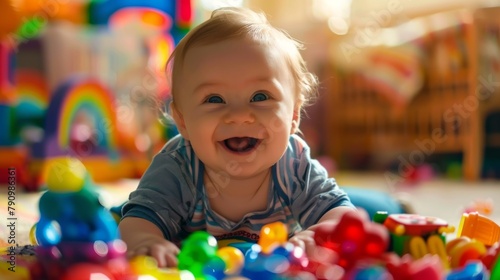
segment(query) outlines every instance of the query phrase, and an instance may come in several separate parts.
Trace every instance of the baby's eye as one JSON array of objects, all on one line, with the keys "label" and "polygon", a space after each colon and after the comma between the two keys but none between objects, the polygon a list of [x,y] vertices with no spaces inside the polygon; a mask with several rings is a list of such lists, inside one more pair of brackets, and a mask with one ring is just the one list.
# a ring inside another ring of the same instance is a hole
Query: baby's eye
[{"label": "baby's eye", "polygon": [[225,103],[221,96],[212,95],[214,96],[209,96],[205,101],[205,103]]},{"label": "baby's eye", "polygon": [[257,102],[264,101],[269,99],[269,97],[266,93],[260,92],[258,92],[254,94],[251,100],[251,102]]}]

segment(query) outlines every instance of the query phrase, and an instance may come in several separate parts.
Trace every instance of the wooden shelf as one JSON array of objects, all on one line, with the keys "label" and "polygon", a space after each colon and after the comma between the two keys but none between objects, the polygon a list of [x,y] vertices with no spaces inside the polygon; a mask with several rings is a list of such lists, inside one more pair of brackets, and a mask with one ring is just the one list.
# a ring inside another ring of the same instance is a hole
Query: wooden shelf
[{"label": "wooden shelf", "polygon": [[[324,105],[327,116],[334,124],[327,133],[327,143],[336,143],[331,155],[335,159],[348,158],[351,151],[374,153],[382,153],[393,150],[414,151],[416,141],[434,141],[435,153],[459,152],[463,154],[463,169],[464,177],[469,180],[478,180],[482,166],[484,145],[491,147],[500,147],[500,133],[486,134],[484,130],[485,118],[488,113],[500,110],[500,93],[492,95],[488,100],[481,101],[476,98],[478,87],[484,87],[478,77],[486,64],[482,44],[488,40],[485,36],[492,36],[496,38],[500,37],[500,21],[497,16],[500,12],[500,7],[468,11],[470,17],[456,17],[467,20],[458,23],[460,27],[447,29],[439,33],[426,35],[419,46],[426,52],[421,57],[424,76],[424,86],[406,105],[396,108],[383,92],[377,92],[382,87],[376,87],[362,76],[363,69],[348,71],[335,71],[335,81],[331,99],[336,101]],[[443,71],[443,58],[447,66],[450,71]],[[436,135],[435,131],[441,131],[444,135]]]},{"label": "wooden shelf", "polygon": [[487,147],[500,148],[500,132],[496,133],[487,134],[486,137],[486,145]]}]

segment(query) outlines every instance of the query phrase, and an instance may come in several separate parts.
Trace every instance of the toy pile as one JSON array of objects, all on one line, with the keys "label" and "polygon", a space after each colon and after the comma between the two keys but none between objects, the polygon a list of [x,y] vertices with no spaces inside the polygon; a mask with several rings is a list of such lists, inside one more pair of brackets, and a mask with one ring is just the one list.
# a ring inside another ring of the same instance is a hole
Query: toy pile
[{"label": "toy pile", "polygon": [[267,280],[296,279],[324,279],[353,280],[369,279],[440,280],[485,279],[500,280],[500,226],[478,212],[464,213],[455,239],[448,240],[446,235],[456,230],[442,219],[412,214],[390,214],[379,212],[370,220],[367,216],[354,212],[347,212],[337,224],[322,224],[316,228],[314,237],[317,247],[313,253],[306,254],[303,249],[288,242],[288,231],[286,225],[278,222],[263,226],[258,244],[234,243],[219,249],[216,238],[205,232],[193,232],[183,243],[178,257],[179,263],[176,269],[159,269],[154,259],[144,256],[129,260],[125,257],[126,246],[120,239],[116,222],[109,210],[103,207],[96,192],[92,190],[89,176],[81,162],[69,158],[56,162],[49,172],[47,179],[48,191],[39,199],[40,219],[33,229],[36,258],[23,264],[17,263],[16,272],[1,274],[2,279],[45,280],[84,280],[96,279],[119,280],[160,279],[205,279],[209,280],[236,279],[263,279]]}]

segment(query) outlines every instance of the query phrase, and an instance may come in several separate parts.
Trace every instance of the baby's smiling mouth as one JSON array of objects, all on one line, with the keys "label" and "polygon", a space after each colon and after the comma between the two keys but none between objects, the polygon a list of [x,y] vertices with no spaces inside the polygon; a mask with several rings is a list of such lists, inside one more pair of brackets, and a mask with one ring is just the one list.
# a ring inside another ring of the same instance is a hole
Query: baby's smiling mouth
[{"label": "baby's smiling mouth", "polygon": [[229,150],[236,153],[243,153],[251,151],[257,147],[261,142],[263,140],[259,139],[250,137],[231,137],[220,142]]}]

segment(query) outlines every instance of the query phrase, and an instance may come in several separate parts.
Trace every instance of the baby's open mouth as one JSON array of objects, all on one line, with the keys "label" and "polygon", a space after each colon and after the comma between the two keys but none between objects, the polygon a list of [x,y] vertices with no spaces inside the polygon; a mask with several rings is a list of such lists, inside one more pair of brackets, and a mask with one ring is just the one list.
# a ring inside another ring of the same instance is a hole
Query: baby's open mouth
[{"label": "baby's open mouth", "polygon": [[222,141],[223,145],[229,150],[233,152],[241,153],[248,152],[254,149],[260,144],[262,140],[256,138],[248,137],[233,137]]}]

